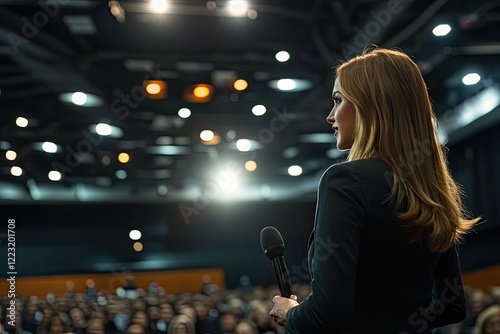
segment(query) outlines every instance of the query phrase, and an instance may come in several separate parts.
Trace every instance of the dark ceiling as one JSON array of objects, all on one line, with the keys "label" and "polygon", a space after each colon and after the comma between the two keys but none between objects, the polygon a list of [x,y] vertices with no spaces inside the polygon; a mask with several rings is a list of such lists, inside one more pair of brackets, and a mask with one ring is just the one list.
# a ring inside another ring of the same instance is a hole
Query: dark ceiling
[{"label": "dark ceiling", "polygon": [[[232,17],[227,10],[230,1],[170,0],[165,13],[153,13],[150,1],[20,0],[0,0],[0,134],[1,148],[0,199],[3,203],[154,202],[174,202],[191,201],[204,195],[212,200],[228,199],[251,200],[314,200],[318,177],[327,166],[341,158],[325,118],[331,107],[332,67],[372,43],[387,47],[397,47],[410,54],[421,67],[437,112],[447,132],[449,146],[499,122],[498,98],[500,5],[499,1],[431,0],[351,1],[249,0],[247,13],[240,17]],[[308,89],[296,92],[283,92],[270,88],[269,82],[283,78],[301,79],[312,84]],[[489,101],[495,110],[468,125],[461,121],[467,103],[484,106]],[[200,83],[213,85],[213,95],[208,103],[189,102],[185,92]],[[167,93],[164,99],[149,99],[144,92],[144,80],[150,79],[166,81]],[[84,92],[95,106],[80,106],[60,100],[63,93]],[[94,132],[97,123],[106,123],[121,131],[121,137],[102,136]],[[214,145],[204,144],[199,137],[201,130],[213,130],[221,141]],[[460,80],[468,72],[477,72],[482,78],[477,84],[465,87]],[[440,23],[448,23],[452,29],[448,36],[435,37],[431,30]],[[239,152],[235,144],[238,139],[253,139],[253,151]],[[230,85],[237,77],[248,81],[248,88],[239,93]],[[57,153],[44,153],[40,148],[45,141],[57,144]],[[290,165],[301,165],[303,175],[292,177],[287,172]],[[274,56],[281,49],[290,53],[290,61],[278,62]],[[258,118],[251,111],[254,105],[264,105],[268,111]],[[245,171],[244,163],[253,159],[258,165],[254,172]],[[52,169],[61,172],[60,181],[50,181],[48,175]],[[124,165],[116,159],[121,152],[129,153],[130,161]],[[191,116],[185,119],[177,115],[180,108],[190,108]],[[28,127],[16,126],[17,117],[28,118]],[[20,176],[11,175],[12,165],[23,168]],[[6,159],[7,149],[17,152],[15,160]]]}]

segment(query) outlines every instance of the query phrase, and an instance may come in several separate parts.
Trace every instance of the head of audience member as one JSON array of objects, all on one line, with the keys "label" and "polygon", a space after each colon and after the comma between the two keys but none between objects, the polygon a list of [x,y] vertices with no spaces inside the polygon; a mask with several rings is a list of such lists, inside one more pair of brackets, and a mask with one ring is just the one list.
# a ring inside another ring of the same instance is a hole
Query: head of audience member
[{"label": "head of audience member", "polygon": [[93,318],[88,321],[87,324],[86,330],[86,334],[105,334],[104,323],[103,319],[101,318]]},{"label": "head of audience member", "polygon": [[500,334],[500,306],[494,305],[487,308],[480,313],[477,318],[476,323],[477,334]]},{"label": "head of audience member", "polygon": [[150,305],[147,309],[147,314],[150,322],[155,322],[160,319],[160,313],[159,309],[157,305]]},{"label": "head of audience member", "polygon": [[52,334],[58,334],[67,333],[69,332],[69,328],[59,315],[53,315],[51,318],[49,329],[49,333]]},{"label": "head of audience member", "polygon": [[480,289],[475,289],[471,292],[468,300],[471,313],[475,316],[477,316],[480,312],[484,310],[487,304],[487,296],[485,292]]},{"label": "head of audience member", "polygon": [[232,333],[235,329],[240,319],[240,316],[238,311],[230,309],[220,313],[219,320],[219,325],[222,333]]},{"label": "head of audience member", "polygon": [[168,329],[167,334],[196,334],[196,332],[194,324],[188,316],[182,314],[178,314],[180,315],[174,316],[169,325]]},{"label": "head of audience member", "polygon": [[147,314],[144,310],[140,309],[142,310],[135,310],[131,317],[131,323],[140,325],[146,330],[149,326],[149,319]]},{"label": "head of audience member", "polygon": [[247,319],[243,319],[239,321],[239,322],[236,326],[234,333],[235,334],[259,334],[259,331],[257,325],[252,321]]},{"label": "head of audience member", "polygon": [[187,305],[182,305],[179,309],[179,314],[186,315],[191,321],[195,326],[198,320],[196,310],[192,306],[185,304]]},{"label": "head of audience member", "polygon": [[75,328],[84,328],[86,327],[86,323],[84,314],[82,310],[78,307],[73,307],[69,312],[71,320],[72,327]]},{"label": "head of audience member", "polygon": [[145,328],[142,327],[144,326],[137,324],[132,324],[128,326],[125,333],[128,334],[145,334]]},{"label": "head of audience member", "polygon": [[160,316],[161,320],[163,320],[166,324],[170,323],[170,322],[174,316],[174,312],[173,307],[171,304],[167,303],[162,303],[160,307],[161,307]]}]

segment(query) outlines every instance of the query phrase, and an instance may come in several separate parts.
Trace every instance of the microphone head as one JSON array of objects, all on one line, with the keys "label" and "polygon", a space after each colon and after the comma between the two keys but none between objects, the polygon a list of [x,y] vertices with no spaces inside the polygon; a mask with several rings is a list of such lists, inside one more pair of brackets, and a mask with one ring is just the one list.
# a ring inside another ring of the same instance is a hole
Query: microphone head
[{"label": "microphone head", "polygon": [[263,252],[267,255],[270,260],[278,256],[284,256],[285,247],[283,239],[281,235],[275,227],[269,226],[262,229],[260,233],[260,241]]}]

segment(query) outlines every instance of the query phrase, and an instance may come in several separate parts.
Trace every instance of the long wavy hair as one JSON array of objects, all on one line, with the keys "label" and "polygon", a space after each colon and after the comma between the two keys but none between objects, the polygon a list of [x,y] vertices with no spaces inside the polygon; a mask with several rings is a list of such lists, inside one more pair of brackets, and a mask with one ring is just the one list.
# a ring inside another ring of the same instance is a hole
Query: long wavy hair
[{"label": "long wavy hair", "polygon": [[407,55],[399,51],[379,48],[375,46],[365,48],[362,54],[345,62],[336,68],[336,78],[339,82],[342,94],[354,104],[356,116],[353,144],[348,155],[348,161],[377,157],[382,159],[392,168],[393,188],[389,199],[395,204],[397,216],[410,233],[409,242],[421,244],[431,252],[443,252],[462,240],[464,236],[480,218],[471,219],[462,203],[462,192],[449,171],[444,149],[439,142],[437,134],[437,120],[432,107],[427,87],[416,63]]}]

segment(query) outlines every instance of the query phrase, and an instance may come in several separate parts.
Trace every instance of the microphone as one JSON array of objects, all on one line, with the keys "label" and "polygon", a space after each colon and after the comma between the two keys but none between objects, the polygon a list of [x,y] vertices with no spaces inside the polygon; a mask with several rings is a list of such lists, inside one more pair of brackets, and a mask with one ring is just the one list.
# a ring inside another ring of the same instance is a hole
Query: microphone
[{"label": "microphone", "polygon": [[283,297],[289,298],[292,294],[291,284],[289,275],[284,258],[285,245],[282,237],[278,230],[274,227],[269,226],[262,229],[260,233],[260,242],[263,251],[272,262],[272,263],[278,283],[282,298]]}]

